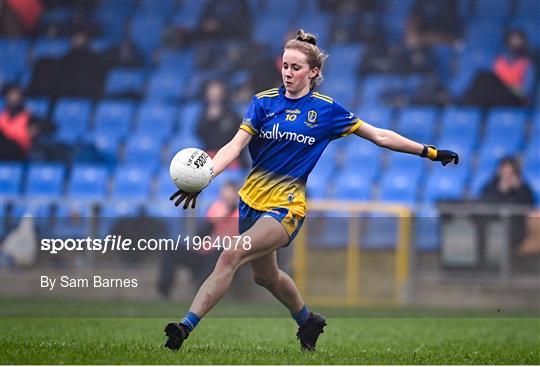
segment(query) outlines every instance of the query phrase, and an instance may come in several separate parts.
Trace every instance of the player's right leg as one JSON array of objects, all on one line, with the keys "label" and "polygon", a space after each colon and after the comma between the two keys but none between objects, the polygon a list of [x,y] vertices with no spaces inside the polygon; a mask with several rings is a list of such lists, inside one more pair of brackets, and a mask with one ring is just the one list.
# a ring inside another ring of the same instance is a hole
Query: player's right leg
[{"label": "player's right leg", "polygon": [[255,282],[269,290],[289,311],[299,327],[297,335],[302,349],[311,351],[315,350],[316,343],[326,324],[326,321],[322,315],[311,313],[305,304],[292,278],[278,267],[276,255],[276,250],[266,255],[251,261],[250,264]]},{"label": "player's right leg", "polygon": [[213,271],[199,289],[188,313],[181,323],[169,323],[165,329],[168,340],[164,346],[174,350],[178,350],[189,333],[196,325],[219,301],[229,288],[237,269],[245,263],[265,255],[276,250],[289,242],[289,235],[282,225],[275,219],[271,217],[260,217],[251,228],[242,235],[242,239],[248,240],[250,244],[249,249],[241,246],[235,249],[223,251],[217,261]]}]

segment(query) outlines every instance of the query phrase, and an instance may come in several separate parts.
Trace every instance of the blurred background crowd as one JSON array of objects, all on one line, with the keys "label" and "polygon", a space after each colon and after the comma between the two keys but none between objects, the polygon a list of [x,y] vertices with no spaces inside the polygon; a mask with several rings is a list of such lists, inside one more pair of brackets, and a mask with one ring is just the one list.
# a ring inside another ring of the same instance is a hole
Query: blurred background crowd
[{"label": "blurred background crowd", "polygon": [[[110,218],[143,215],[162,217],[183,215],[167,201],[174,188],[168,174],[169,159],[181,148],[196,146],[213,153],[235,134],[252,94],[280,85],[280,60],[283,43],[302,28],[319,36],[319,44],[330,56],[323,71],[321,92],[334,98],[372,125],[393,129],[413,139],[457,151],[460,155],[459,166],[443,168],[417,158],[384,151],[353,136],[330,144],[308,181],[309,198],[399,203],[411,207],[419,216],[436,217],[435,203],[442,200],[479,199],[535,206],[540,204],[540,2],[536,0],[183,0],[6,0],[0,2],[0,85],[3,89],[0,120],[2,196],[2,237],[26,211],[42,217],[99,215]],[[206,216],[220,195],[220,187],[241,184],[250,163],[245,155],[201,194],[198,216]],[[415,246],[428,252],[440,248],[437,224],[417,228]],[[235,211],[234,205],[219,214],[224,217]],[[62,230],[77,231],[72,224]]]}]

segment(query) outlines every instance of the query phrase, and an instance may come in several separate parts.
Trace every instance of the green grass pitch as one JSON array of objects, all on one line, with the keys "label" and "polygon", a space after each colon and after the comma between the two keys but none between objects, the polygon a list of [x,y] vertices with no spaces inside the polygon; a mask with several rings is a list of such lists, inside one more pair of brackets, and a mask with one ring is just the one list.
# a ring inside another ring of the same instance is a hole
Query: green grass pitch
[{"label": "green grass pitch", "polygon": [[540,364],[540,319],[534,315],[530,317],[383,317],[366,316],[362,317],[329,317],[327,329],[320,339],[315,353],[301,352],[295,336],[296,330],[294,322],[288,318],[267,318],[209,317],[204,319],[178,352],[163,349],[164,340],[163,327],[171,318],[46,317],[15,317],[13,312],[4,313],[0,323],[0,363],[5,364]]}]

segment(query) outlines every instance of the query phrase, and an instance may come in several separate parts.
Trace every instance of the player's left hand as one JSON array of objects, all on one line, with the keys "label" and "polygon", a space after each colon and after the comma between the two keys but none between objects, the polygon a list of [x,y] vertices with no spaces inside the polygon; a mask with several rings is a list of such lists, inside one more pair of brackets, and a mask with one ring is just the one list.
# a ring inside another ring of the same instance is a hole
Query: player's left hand
[{"label": "player's left hand", "polygon": [[191,201],[191,208],[195,208],[197,196],[201,193],[200,192],[192,193],[187,192],[183,190],[179,189],[179,190],[172,194],[170,198],[171,201],[175,201],[174,204],[177,207],[185,200],[183,207],[183,209],[188,209]]},{"label": "player's left hand", "polygon": [[437,155],[434,161],[440,161],[443,166],[445,166],[453,161],[455,165],[457,165],[459,161],[459,157],[457,153],[450,150],[437,150]]},{"label": "player's left hand", "polygon": [[449,150],[439,150],[431,145],[425,145],[421,156],[427,157],[433,161],[439,161],[444,166],[452,162],[457,165],[459,161],[459,157],[457,153],[453,151]]}]

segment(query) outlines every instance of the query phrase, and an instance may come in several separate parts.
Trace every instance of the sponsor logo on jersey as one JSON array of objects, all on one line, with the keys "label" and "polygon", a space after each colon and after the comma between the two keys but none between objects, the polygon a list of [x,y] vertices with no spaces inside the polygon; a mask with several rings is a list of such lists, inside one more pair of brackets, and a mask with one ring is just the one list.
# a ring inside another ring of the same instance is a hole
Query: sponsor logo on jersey
[{"label": "sponsor logo on jersey", "polygon": [[280,131],[280,124],[278,123],[272,126],[272,130],[261,130],[259,134],[259,138],[273,140],[277,140],[281,141],[283,139],[291,141],[309,145],[313,145],[316,141],[315,137],[289,131]]},{"label": "sponsor logo on jersey", "polygon": [[290,195],[289,193],[287,199],[289,203],[292,203],[294,200],[294,194],[291,193]]}]

